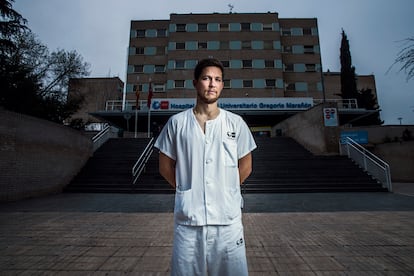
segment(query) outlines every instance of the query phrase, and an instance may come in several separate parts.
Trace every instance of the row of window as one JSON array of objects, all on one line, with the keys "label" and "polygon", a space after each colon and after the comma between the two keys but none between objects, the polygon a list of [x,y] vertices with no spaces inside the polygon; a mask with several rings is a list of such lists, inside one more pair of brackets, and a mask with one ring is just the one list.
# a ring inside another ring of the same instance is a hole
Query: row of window
[{"label": "row of window", "polygon": [[[321,68],[320,64],[304,63],[294,63],[283,64],[281,60],[269,60],[255,59],[253,60],[226,60],[222,61],[223,67],[231,69],[283,69],[284,72],[320,72]],[[128,73],[142,73],[146,74],[159,73],[166,73],[166,65],[163,64],[159,65],[152,65],[148,64],[146,65],[128,65]],[[197,60],[169,60],[168,63],[168,70],[190,70],[194,69],[197,63]]]},{"label": "row of window", "polygon": [[[233,79],[231,80],[224,80],[224,88],[229,89],[233,88],[234,89],[246,88],[259,89],[271,88],[284,89],[287,91],[308,92],[309,91],[322,91],[322,87],[321,82],[314,83],[300,82],[294,82],[286,83],[281,79]],[[194,89],[192,80],[168,80],[167,84],[161,83],[154,83],[152,87],[154,92],[164,92],[171,89]],[[134,85],[128,84],[127,87],[127,92],[129,93],[137,90],[141,91],[148,92],[149,88],[149,84]]]},{"label": "row of window", "polygon": [[281,41],[187,41],[185,42],[169,42],[168,50],[281,50]]},{"label": "row of window", "polygon": [[[278,23],[197,23],[189,23],[187,24],[169,24],[169,28],[168,30],[170,33],[179,32],[230,32],[251,31],[255,32],[266,31],[279,31],[282,36],[318,36],[318,31],[316,27],[312,28],[304,28],[300,27],[292,28],[280,28]],[[168,34],[167,29],[159,28],[161,29],[143,29],[131,30],[131,38],[144,38],[167,37]]]},{"label": "row of window", "polygon": [[272,23],[252,23],[244,22],[242,23],[234,22],[232,23],[203,23],[173,24],[169,24],[169,31],[172,32],[214,32],[221,31],[219,32],[244,31],[280,31],[279,25],[280,24],[276,22]]},{"label": "row of window", "polygon": [[131,47],[129,49],[129,55],[165,55],[169,49],[170,51],[175,50],[247,50],[281,50],[282,53],[303,54],[311,54],[320,53],[319,45],[294,45],[281,47],[280,41],[202,41],[204,42],[196,41],[189,41],[185,42],[170,42],[167,50],[166,46]]}]

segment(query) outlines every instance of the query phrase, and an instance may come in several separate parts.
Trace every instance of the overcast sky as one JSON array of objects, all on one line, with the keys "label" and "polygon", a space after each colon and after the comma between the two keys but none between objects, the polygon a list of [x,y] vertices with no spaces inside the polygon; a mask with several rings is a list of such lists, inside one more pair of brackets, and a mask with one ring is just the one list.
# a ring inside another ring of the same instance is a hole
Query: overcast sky
[{"label": "overcast sky", "polygon": [[12,7],[28,20],[28,26],[51,51],[58,49],[75,50],[91,65],[91,77],[119,76],[125,83],[126,76],[127,56],[131,20],[169,19],[170,13],[210,13],[214,12],[225,13],[229,12],[228,4],[234,5],[233,12],[241,13],[258,12],[277,12],[280,18],[317,18],[320,38],[323,70],[340,71],[339,51],[341,39],[341,29],[344,29],[349,39],[352,61],[358,75],[371,74],[375,75],[381,115],[386,124],[399,124],[402,117],[402,124],[414,124],[414,79],[407,82],[404,72],[398,73],[399,64],[387,73],[403,45],[401,41],[409,37],[414,37],[414,0],[254,0],[230,0],[226,1],[218,0],[203,1],[187,0],[153,0],[147,1],[135,0],[16,0]]}]

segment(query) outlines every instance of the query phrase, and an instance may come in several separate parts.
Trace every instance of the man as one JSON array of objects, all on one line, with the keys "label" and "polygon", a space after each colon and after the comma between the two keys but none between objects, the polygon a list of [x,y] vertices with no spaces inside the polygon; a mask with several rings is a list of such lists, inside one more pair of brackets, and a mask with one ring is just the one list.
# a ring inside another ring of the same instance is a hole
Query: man
[{"label": "man", "polygon": [[213,59],[203,59],[195,67],[193,84],[197,92],[196,104],[194,108],[179,113],[171,117],[154,145],[160,150],[159,161],[160,174],[176,189],[174,215],[174,235],[172,265],[172,275],[248,275],[241,211],[242,200],[240,186],[252,171],[252,160],[251,151],[257,147],[248,127],[241,117],[218,107],[218,100],[224,86],[223,77],[223,67],[220,61]]}]

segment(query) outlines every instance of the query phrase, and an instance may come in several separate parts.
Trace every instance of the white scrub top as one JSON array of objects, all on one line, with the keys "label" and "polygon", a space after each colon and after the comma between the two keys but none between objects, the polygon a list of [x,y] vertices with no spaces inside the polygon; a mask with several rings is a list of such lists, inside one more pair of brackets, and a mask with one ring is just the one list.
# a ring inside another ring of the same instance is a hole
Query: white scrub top
[{"label": "white scrub top", "polygon": [[156,148],[169,157],[176,161],[176,187],[174,217],[177,224],[200,226],[207,225],[229,225],[241,219],[241,200],[240,183],[238,167],[238,160],[246,155],[256,148],[256,144],[248,127],[240,116],[222,109],[216,118],[206,122],[204,134],[191,108],[172,116],[161,132],[155,144]]}]

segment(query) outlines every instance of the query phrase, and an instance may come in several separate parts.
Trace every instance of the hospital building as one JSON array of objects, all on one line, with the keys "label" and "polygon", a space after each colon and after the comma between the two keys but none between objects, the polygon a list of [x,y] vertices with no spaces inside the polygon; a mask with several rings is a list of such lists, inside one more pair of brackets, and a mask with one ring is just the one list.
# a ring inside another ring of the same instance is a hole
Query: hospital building
[{"label": "hospital building", "polygon": [[[146,127],[145,122],[150,108],[151,119],[163,124],[171,115],[194,105],[195,91],[192,83],[193,77],[193,70],[198,61],[204,58],[212,57],[221,61],[225,67],[224,88],[219,105],[243,116],[251,127],[264,127],[271,126],[299,112],[306,110],[319,103],[329,101],[337,103],[341,124],[364,115],[367,111],[358,107],[355,99],[343,99],[339,96],[340,90],[340,74],[333,72],[323,72],[317,18],[279,18],[277,12],[259,13],[170,14],[170,18],[163,20],[131,20],[127,64],[127,75],[122,99],[108,100],[104,109],[93,114],[122,126],[127,123],[129,128],[133,128],[133,120],[129,120],[137,109],[140,119],[138,128],[144,131]],[[358,89],[369,88],[376,95],[374,75],[357,76]],[[152,95],[150,106],[147,101],[150,90]],[[338,48],[338,61],[340,52]]]}]

